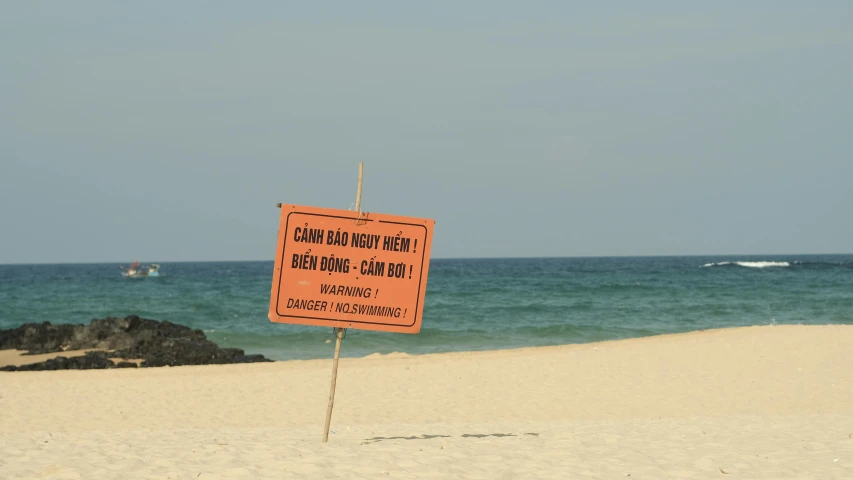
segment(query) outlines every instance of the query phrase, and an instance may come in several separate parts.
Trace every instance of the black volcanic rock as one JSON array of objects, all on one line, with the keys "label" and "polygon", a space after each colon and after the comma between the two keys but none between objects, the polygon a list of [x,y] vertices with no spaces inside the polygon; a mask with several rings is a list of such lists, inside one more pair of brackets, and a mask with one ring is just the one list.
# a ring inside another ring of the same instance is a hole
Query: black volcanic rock
[{"label": "black volcanic rock", "polygon": [[62,345],[68,345],[71,341],[83,327],[82,325],[51,325],[49,321],[41,324],[26,324],[14,329],[6,330],[0,330],[0,350],[9,349],[25,350],[32,354],[50,353],[63,351]]},{"label": "black volcanic rock", "polygon": [[106,352],[98,351],[94,352],[87,352],[84,356],[70,357],[65,357],[61,356],[42,362],[17,366],[8,366],[0,368],[0,371],[34,371],[79,369],[103,369],[117,367],[106,355]]},{"label": "black volcanic rock", "polygon": [[0,349],[26,350],[28,354],[54,353],[69,350],[96,349],[109,352],[93,352],[81,357],[60,357],[43,362],[15,367],[6,367],[0,370],[45,370],[129,367],[136,367],[134,362],[121,362],[117,365],[109,358],[130,359],[142,359],[141,367],[267,362],[272,361],[260,355],[246,355],[243,350],[232,348],[221,348],[206,338],[202,331],[169,322],[145,319],[133,315],[123,318],[94,319],[89,325],[53,325],[48,322],[37,324],[26,324],[14,329],[0,331]]}]

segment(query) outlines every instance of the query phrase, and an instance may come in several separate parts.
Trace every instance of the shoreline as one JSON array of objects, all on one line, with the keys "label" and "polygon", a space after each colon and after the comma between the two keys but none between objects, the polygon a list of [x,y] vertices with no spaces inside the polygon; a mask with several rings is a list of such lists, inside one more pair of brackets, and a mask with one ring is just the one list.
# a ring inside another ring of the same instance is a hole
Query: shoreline
[{"label": "shoreline", "polygon": [[[423,353],[411,353],[403,351],[394,351],[386,353],[375,352],[359,356],[345,356],[346,341],[343,345],[341,359],[353,360],[366,359],[380,359],[447,356],[460,355],[464,356],[480,354],[484,355],[541,350],[562,349],[605,346],[617,343],[626,343],[644,341],[664,341],[681,337],[685,338],[705,334],[723,334],[731,332],[770,328],[830,328],[853,329],[853,325],[843,324],[768,324],[711,328],[671,333],[667,333],[625,338],[599,340],[587,342],[550,345],[524,346],[501,348],[491,348],[472,350],[458,350]],[[41,354],[28,354],[23,350],[6,349],[0,350],[0,367],[8,365],[25,365],[14,361],[40,362],[61,356],[70,357],[84,356],[88,352],[110,352],[110,350],[94,348]],[[330,346],[328,358],[301,358],[279,360],[271,359],[270,363],[279,364],[293,362],[321,362],[332,359],[334,349]],[[219,366],[228,364],[212,364],[210,365],[180,365],[184,367]],[[142,359],[120,359],[140,364]],[[53,371],[68,371],[66,370],[49,370]],[[159,366],[150,368],[165,368]],[[180,366],[169,367],[176,368]]]}]

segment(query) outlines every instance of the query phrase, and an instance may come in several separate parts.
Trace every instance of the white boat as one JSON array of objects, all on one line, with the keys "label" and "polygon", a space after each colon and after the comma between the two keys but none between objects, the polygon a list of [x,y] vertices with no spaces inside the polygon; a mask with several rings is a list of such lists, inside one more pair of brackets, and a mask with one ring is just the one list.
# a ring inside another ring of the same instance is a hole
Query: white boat
[{"label": "white boat", "polygon": [[152,264],[145,266],[141,266],[138,261],[133,261],[130,267],[126,269],[124,266],[119,266],[122,270],[121,274],[125,277],[130,278],[153,277],[159,276],[159,264]]}]

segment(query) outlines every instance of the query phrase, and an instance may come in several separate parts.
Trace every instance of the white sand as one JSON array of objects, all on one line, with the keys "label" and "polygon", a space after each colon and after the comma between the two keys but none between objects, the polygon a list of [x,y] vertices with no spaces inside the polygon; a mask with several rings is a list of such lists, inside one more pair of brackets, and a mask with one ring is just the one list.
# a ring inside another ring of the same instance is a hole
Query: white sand
[{"label": "white sand", "polygon": [[321,443],[332,360],[220,366],[97,371],[15,372],[0,374],[0,479],[35,478],[489,478],[632,478],[752,478],[853,479],[853,326],[771,326],[709,331],[594,344],[503,351],[415,356],[397,355],[341,360],[330,444]]}]

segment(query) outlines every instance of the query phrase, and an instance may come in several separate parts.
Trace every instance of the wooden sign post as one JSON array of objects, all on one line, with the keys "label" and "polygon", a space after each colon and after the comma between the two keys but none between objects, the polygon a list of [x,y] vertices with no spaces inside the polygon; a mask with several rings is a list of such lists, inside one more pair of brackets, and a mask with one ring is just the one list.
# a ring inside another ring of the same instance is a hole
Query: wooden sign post
[{"label": "wooden sign post", "polygon": [[338,364],[344,329],[351,328],[415,334],[420,330],[425,296],[434,221],[427,219],[361,212],[361,197],[363,178],[363,165],[359,163],[359,177],[355,211],[280,204],[281,214],[270,302],[269,318],[272,322],[334,327],[336,339],[331,384],[323,441],[327,443],[334,400]]},{"label": "wooden sign post", "polygon": [[[334,328],[336,338],[329,398],[325,423],[323,438],[323,443],[327,443],[331,420],[334,402],[338,366],[341,346],[343,338],[344,328]],[[361,198],[363,182],[363,163],[359,161],[357,192],[355,206],[355,210],[360,218],[361,210]]]}]

